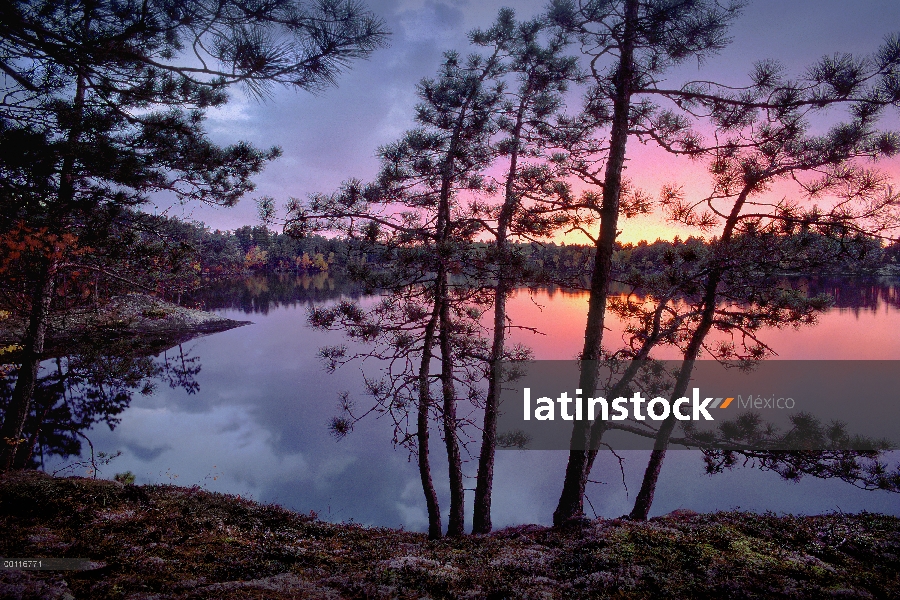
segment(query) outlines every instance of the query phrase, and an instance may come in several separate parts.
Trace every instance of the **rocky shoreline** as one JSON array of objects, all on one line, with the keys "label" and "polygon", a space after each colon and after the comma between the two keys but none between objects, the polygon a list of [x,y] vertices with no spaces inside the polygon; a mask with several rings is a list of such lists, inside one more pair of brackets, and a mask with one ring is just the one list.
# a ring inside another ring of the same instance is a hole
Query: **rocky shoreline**
[{"label": "rocky shoreline", "polygon": [[[149,295],[136,293],[115,297],[97,307],[80,308],[54,314],[50,320],[44,355],[48,358],[64,355],[85,344],[128,341],[135,351],[145,348],[145,353],[152,353],[178,344],[201,335],[219,332],[250,324],[250,321],[236,321],[205,311],[183,307]],[[11,319],[0,321],[0,346],[6,349],[5,355],[14,354],[27,326],[23,319]]]}]

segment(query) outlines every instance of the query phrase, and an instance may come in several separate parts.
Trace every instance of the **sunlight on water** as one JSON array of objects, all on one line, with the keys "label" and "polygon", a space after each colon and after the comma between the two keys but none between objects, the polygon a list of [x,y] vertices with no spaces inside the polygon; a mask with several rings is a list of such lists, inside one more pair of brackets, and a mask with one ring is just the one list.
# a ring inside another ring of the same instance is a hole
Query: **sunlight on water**
[{"label": "sunlight on water", "polygon": [[[844,299],[819,317],[816,325],[765,330],[761,337],[776,352],[779,359],[817,359],[822,360],[875,359],[900,359],[900,315],[895,288],[874,285],[853,297]],[[515,341],[528,345],[534,350],[536,359],[574,359],[582,349],[588,298],[588,292],[558,291],[552,293],[542,290],[535,292],[526,289],[517,291],[508,309],[513,322],[539,328],[544,336],[519,330],[512,333]],[[606,347],[622,345],[625,338],[623,322],[615,315],[608,313],[604,343]],[[653,354],[660,359],[680,359],[680,352],[674,348],[666,348]],[[723,335],[712,332],[711,339],[724,339]]]}]

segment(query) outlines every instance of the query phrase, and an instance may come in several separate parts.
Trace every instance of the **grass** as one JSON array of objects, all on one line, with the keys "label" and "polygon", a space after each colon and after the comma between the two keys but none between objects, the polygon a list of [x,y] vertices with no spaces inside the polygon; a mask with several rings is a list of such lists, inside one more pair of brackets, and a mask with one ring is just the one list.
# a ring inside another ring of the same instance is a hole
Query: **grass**
[{"label": "grass", "polygon": [[0,572],[0,597],[52,597],[149,599],[154,598],[614,598],[873,598],[900,597],[900,519],[878,514],[799,516],[727,512],[704,515],[678,514],[640,523],[621,520],[596,521],[560,530],[530,525],[505,529],[490,535],[428,541],[422,533],[321,522],[314,517],[205,490],[164,485],[134,486],[112,481],[53,477],[37,473],[15,473],[0,479],[0,553],[4,557],[79,557],[93,560],[95,569],[77,572]]}]

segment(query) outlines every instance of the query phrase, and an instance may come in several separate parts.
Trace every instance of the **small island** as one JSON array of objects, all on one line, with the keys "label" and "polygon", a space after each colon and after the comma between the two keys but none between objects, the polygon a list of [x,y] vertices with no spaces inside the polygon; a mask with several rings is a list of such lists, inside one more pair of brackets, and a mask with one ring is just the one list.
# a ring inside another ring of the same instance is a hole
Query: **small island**
[{"label": "small island", "polygon": [[[52,358],[69,354],[81,347],[100,339],[112,346],[117,346],[121,353],[123,344],[139,355],[153,355],[199,336],[220,332],[250,324],[250,321],[237,321],[206,311],[184,307],[144,293],[133,293],[113,297],[95,306],[80,307],[55,313],[49,320],[43,358]],[[0,345],[7,361],[18,352],[17,342],[23,338],[26,324],[22,318],[0,319]]]}]

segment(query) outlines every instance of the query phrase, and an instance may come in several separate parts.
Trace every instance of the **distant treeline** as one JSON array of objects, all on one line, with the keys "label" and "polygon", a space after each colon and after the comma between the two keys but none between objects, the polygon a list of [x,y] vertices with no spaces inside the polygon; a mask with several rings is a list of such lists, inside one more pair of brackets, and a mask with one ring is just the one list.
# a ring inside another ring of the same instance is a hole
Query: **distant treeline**
[{"label": "distant treeline", "polygon": [[[177,222],[173,227],[186,244],[195,250],[195,271],[214,278],[237,276],[264,272],[309,274],[342,271],[355,265],[390,264],[390,258],[380,249],[360,240],[350,240],[314,235],[302,238],[274,232],[264,226],[244,226],[232,232],[212,230],[202,224]],[[879,239],[856,237],[844,240],[814,233],[794,234],[794,238],[804,235],[804,245],[812,249],[818,248],[828,259],[813,273],[794,273],[786,266],[785,274],[843,275],[870,274],[892,274],[900,271],[900,244],[883,245]],[[517,253],[530,268],[536,282],[567,283],[579,288],[590,273],[594,258],[594,247],[588,245],[547,242],[516,245]],[[613,259],[615,271],[623,275],[629,271],[656,272],[663,270],[678,255],[702,251],[707,242],[701,238],[690,237],[684,240],[675,240],[618,244]],[[488,244],[476,244],[472,252],[477,251]]]},{"label": "distant treeline", "polygon": [[[287,235],[275,233],[263,226],[244,226],[233,232],[229,231],[211,230],[203,224],[178,222],[178,234],[184,243],[193,249],[194,267],[202,275],[216,278],[248,274],[252,272],[287,272],[291,271],[311,273],[330,271],[333,267],[346,265],[353,255],[360,256],[351,243],[314,235],[303,239],[297,239]],[[170,229],[176,229],[175,222]]]}]

